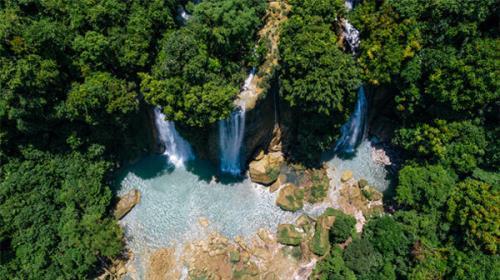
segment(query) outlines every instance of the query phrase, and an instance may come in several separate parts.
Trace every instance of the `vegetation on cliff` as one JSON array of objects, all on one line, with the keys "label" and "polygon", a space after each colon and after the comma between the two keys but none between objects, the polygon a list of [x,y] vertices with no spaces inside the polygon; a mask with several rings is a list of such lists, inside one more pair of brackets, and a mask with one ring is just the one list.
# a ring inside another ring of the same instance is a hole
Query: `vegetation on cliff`
[{"label": "vegetation on cliff", "polygon": [[[0,275],[10,279],[79,279],[93,277],[100,267],[122,251],[122,233],[111,214],[111,175],[121,161],[133,159],[148,149],[148,105],[161,106],[167,118],[184,127],[195,127],[201,131],[230,114],[242,82],[252,68],[259,66],[266,54],[265,42],[257,43],[267,4],[265,0],[204,0],[197,4],[185,0],[0,1]],[[288,0],[291,9],[279,33],[279,48],[270,42],[277,60],[276,73],[279,81],[281,108],[287,110],[289,119],[283,119],[285,152],[291,159],[308,163],[318,163],[320,153],[332,147],[354,106],[357,87],[365,84],[370,95],[389,94],[384,112],[397,126],[392,144],[401,149],[405,161],[398,172],[393,196],[384,196],[391,213],[370,218],[361,234],[353,234],[353,219],[336,214],[337,223],[329,230],[322,229],[313,242],[317,253],[325,256],[317,265],[314,276],[322,279],[500,279],[499,239],[500,123],[498,4],[496,0],[364,0],[349,13],[341,0]],[[282,204],[296,210],[302,207],[303,200],[322,200],[327,188],[321,176],[313,182],[310,193],[298,193]],[[341,38],[343,18],[347,18],[361,33],[361,46],[355,54],[346,52]],[[191,19],[186,22],[179,15],[179,5],[186,5]],[[265,173],[274,180],[276,171]]]},{"label": "vegetation on cliff", "polygon": [[399,172],[394,196],[386,202],[394,209],[393,214],[371,219],[360,236],[354,240],[343,252],[333,248],[330,255],[317,266],[316,278],[326,279],[340,275],[355,279],[496,279],[500,276],[498,250],[500,218],[498,214],[500,195],[498,188],[498,115],[500,96],[498,80],[498,32],[494,23],[498,21],[496,1],[381,1],[367,0],[357,6],[348,16],[361,33],[361,44],[357,59],[364,81],[372,87],[374,94],[390,91],[388,115],[398,123],[393,144],[401,148],[406,161]]}]

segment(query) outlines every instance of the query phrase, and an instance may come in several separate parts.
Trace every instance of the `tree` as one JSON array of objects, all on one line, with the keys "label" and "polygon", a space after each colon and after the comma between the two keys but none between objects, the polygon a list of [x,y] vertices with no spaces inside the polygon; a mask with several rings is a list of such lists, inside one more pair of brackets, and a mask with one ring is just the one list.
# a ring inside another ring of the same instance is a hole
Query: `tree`
[{"label": "tree", "polygon": [[335,215],[335,221],[333,225],[330,229],[330,239],[331,243],[340,243],[344,242],[355,233],[356,218],[349,215],[340,212]]},{"label": "tree", "polygon": [[439,165],[417,166],[407,165],[399,173],[399,182],[396,191],[395,199],[398,204],[420,211],[429,213],[440,210],[445,204],[450,195],[453,191],[457,179],[455,174]]},{"label": "tree", "polygon": [[343,255],[346,266],[356,273],[358,275],[366,275],[375,272],[382,262],[381,255],[377,252],[373,246],[368,240],[363,238],[364,239],[354,239],[352,243],[346,248]]},{"label": "tree", "polygon": [[447,218],[453,225],[458,232],[466,246],[470,247],[477,250],[481,249],[490,254],[496,254],[498,249],[498,242],[500,239],[500,211],[498,207],[500,200],[500,195],[498,187],[493,187],[483,182],[468,178],[458,184],[457,191],[453,192],[448,202],[448,208],[446,214]]},{"label": "tree", "polygon": [[95,125],[105,118],[102,114],[107,114],[118,122],[121,116],[126,115],[137,110],[138,106],[137,93],[132,90],[130,85],[126,81],[115,78],[108,73],[100,73],[94,73],[86,78],[85,82],[81,84],[73,84],[63,108],[70,119],[77,119],[84,120],[87,124]]},{"label": "tree", "polygon": [[0,266],[1,274],[8,278],[39,279],[46,278],[55,279],[59,278],[72,279],[86,278],[99,263],[99,258],[110,258],[116,256],[122,248],[121,239],[122,234],[116,222],[106,216],[111,197],[111,193],[108,187],[104,185],[104,177],[110,163],[97,160],[90,155],[83,155],[76,153],[64,156],[47,153],[32,149],[26,149],[22,160],[13,160],[0,168],[0,174],[3,179],[0,183],[0,219],[5,223],[1,233],[6,257]]},{"label": "tree", "polygon": [[312,279],[326,280],[335,279],[355,280],[356,278],[352,270],[347,267],[342,257],[342,250],[337,246],[332,246],[330,254],[323,259],[318,262],[314,269]]}]

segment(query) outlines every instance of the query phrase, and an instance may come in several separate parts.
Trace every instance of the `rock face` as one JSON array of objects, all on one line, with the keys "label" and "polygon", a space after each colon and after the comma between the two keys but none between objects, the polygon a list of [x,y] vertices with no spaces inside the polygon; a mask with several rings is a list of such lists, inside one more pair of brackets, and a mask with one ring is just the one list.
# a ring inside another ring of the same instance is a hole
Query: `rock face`
[{"label": "rock face", "polygon": [[281,153],[275,152],[263,156],[260,160],[256,160],[250,163],[249,168],[250,179],[254,182],[262,184],[267,185],[271,184],[276,181],[279,175],[282,163],[285,161]]},{"label": "rock face", "polygon": [[294,184],[289,183],[282,187],[277,198],[276,203],[278,206],[284,210],[294,212],[298,210],[302,209],[303,205],[304,195],[304,190],[297,188]]},{"label": "rock face", "polygon": [[291,224],[281,224],[278,226],[277,237],[277,241],[282,244],[287,245],[296,246],[300,244],[302,240],[302,233],[300,232],[298,228]]},{"label": "rock face", "polygon": [[139,203],[141,197],[140,192],[136,189],[129,191],[128,193],[123,196],[119,198],[119,202],[117,204],[115,208],[114,215],[117,220],[122,219],[127,213],[131,211],[133,207]]}]

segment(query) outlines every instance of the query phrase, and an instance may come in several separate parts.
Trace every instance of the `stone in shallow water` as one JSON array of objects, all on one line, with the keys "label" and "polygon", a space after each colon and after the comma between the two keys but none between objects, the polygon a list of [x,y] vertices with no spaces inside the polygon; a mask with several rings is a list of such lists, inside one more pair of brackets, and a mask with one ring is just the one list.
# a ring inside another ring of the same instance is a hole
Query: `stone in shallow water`
[{"label": "stone in shallow water", "polygon": [[209,220],[205,217],[200,217],[198,220],[199,225],[203,227],[204,228],[208,227],[209,223]]},{"label": "stone in shallow water", "polygon": [[119,201],[116,206],[114,213],[115,218],[119,220],[121,219],[135,207],[140,201],[141,197],[140,193],[137,189],[133,189],[124,195],[120,197]]},{"label": "stone in shallow water", "polygon": [[289,183],[282,187],[277,198],[276,203],[278,206],[284,210],[294,212],[303,208],[304,190],[299,188],[292,184]]},{"label": "stone in shallow water", "polygon": [[347,170],[343,172],[341,178],[341,182],[346,182],[350,180],[353,176],[353,172],[351,170]]}]

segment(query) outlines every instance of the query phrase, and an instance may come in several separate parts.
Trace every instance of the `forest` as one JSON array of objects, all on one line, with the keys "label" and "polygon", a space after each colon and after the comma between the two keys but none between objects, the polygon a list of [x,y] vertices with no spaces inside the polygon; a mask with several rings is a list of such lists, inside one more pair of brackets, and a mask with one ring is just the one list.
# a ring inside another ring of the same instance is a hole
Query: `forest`
[{"label": "forest", "polygon": [[[201,131],[230,115],[242,83],[250,70],[261,65],[270,43],[259,42],[257,32],[263,25],[268,2],[263,0],[87,0],[0,0],[0,279],[84,279],[97,277],[107,264],[124,252],[124,233],[111,213],[116,200],[112,187],[116,173],[124,164],[152,151],[149,116],[152,106],[160,106],[166,117],[191,133]],[[363,85],[371,96],[385,96],[379,112],[393,121],[395,127],[391,143],[400,153],[403,162],[394,179],[394,188],[384,199],[386,214],[369,218],[362,233],[355,233],[352,217],[341,215],[330,231],[331,250],[315,267],[312,279],[500,279],[500,71],[499,6],[497,0],[362,0],[349,12],[342,0],[288,0],[291,9],[281,30],[277,65],[272,78],[277,85],[280,102],[292,112],[292,137],[289,141],[288,160],[314,166],[339,137],[340,127],[349,119],[356,101],[356,90]],[[345,47],[339,23],[341,18],[348,19],[360,32],[361,44],[355,54]],[[191,18],[187,23],[179,14],[179,5],[184,5]],[[344,248],[337,246],[350,238],[352,242]]]}]

